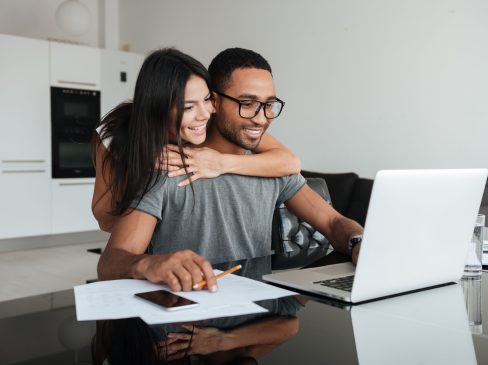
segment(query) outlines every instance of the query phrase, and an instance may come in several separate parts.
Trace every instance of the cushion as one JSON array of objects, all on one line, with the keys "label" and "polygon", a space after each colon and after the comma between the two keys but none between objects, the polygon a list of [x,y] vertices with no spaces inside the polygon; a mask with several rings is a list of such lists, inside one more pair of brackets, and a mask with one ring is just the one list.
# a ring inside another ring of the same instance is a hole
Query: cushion
[{"label": "cushion", "polygon": [[[289,211],[283,203],[282,205],[275,210],[273,219],[272,240],[272,248],[274,252],[272,259],[272,265],[274,270],[303,266],[316,260],[324,255],[327,251],[329,244],[329,240],[307,223],[302,221]],[[330,203],[330,197],[325,180],[321,178],[307,178],[307,184],[323,198]]]}]

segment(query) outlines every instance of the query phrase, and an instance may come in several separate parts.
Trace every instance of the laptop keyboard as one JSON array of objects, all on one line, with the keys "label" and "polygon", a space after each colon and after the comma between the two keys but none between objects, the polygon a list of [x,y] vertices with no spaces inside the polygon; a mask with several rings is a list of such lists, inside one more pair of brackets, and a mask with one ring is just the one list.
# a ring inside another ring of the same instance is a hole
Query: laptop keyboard
[{"label": "laptop keyboard", "polygon": [[349,275],[351,276],[348,276],[337,278],[312,282],[315,284],[319,284],[323,286],[331,287],[337,289],[351,292],[354,278],[354,275]]}]

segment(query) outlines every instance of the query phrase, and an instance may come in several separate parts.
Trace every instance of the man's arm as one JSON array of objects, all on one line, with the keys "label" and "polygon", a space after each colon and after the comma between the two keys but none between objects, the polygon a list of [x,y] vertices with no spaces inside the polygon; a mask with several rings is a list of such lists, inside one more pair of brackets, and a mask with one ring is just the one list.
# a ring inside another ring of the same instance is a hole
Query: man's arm
[{"label": "man's arm", "polygon": [[[349,255],[348,248],[348,243],[351,237],[355,235],[359,235],[363,233],[363,228],[356,222],[343,216],[333,208],[313,190],[308,185],[304,185],[296,194],[285,203],[288,209],[298,217],[311,225],[329,239],[335,250],[343,253]],[[352,258],[354,264],[356,263],[360,244],[354,247]]]},{"label": "man's arm", "polygon": [[121,216],[116,222],[106,247],[99,261],[97,269],[99,278],[105,280],[128,278],[145,279],[155,283],[165,283],[174,291],[190,291],[196,283],[206,279],[210,291],[216,291],[216,281],[210,263],[202,257],[190,250],[184,250],[162,255],[146,255],[145,251],[150,241],[157,222],[156,218],[146,213],[135,210]]}]

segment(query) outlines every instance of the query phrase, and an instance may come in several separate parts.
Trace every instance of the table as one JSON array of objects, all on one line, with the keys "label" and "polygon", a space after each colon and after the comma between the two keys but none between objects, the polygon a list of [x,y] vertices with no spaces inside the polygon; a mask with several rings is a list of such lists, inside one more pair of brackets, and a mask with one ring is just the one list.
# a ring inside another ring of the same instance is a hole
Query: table
[{"label": "table", "polygon": [[[196,330],[211,337],[232,345],[261,344],[247,347],[251,354],[257,356],[257,362],[250,359],[240,362],[248,364],[413,364],[488,364],[488,324],[488,310],[484,304],[488,301],[487,274],[483,272],[483,280],[465,281],[457,284],[352,306],[313,296],[289,297],[260,304],[270,309],[270,313],[218,319],[196,324]],[[0,363],[30,365],[47,363],[52,364],[91,363],[90,345],[96,324],[89,322],[75,322],[73,306],[48,311],[14,316],[0,320]],[[130,350],[141,355],[147,355],[148,351],[137,350],[136,341],[141,344],[145,334],[155,334],[158,344],[163,344],[168,332],[182,331],[181,327],[174,325],[157,326],[150,329],[138,319],[98,322],[98,336],[117,342],[125,337],[132,338]],[[271,271],[270,257],[241,261],[244,266],[240,273],[253,279]],[[225,356],[229,356],[228,363],[235,364],[239,363],[233,356],[242,356],[247,352],[240,349],[212,355],[206,361],[193,355],[191,364],[218,364]],[[57,342],[57,346],[39,346],[39,340]],[[221,270],[237,264],[233,262],[215,266]],[[207,341],[205,349],[222,348]],[[228,341],[231,335],[240,332],[236,340]],[[11,338],[12,329],[16,330],[16,338]],[[208,326],[221,329],[211,331]],[[181,341],[184,350],[187,342]]]}]

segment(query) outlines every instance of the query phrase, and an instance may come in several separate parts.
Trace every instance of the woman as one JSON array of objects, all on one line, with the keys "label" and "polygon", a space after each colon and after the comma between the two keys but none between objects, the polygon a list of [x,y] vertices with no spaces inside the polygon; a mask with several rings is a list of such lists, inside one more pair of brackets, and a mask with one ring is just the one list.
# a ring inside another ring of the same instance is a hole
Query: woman
[{"label": "woman", "polygon": [[117,217],[128,211],[134,201],[158,182],[152,178],[156,170],[163,169],[169,171],[169,177],[187,174],[189,178],[179,184],[183,186],[200,178],[210,178],[231,172],[235,174],[258,176],[286,176],[300,171],[300,163],[297,157],[290,151],[269,135],[264,136],[255,155],[238,156],[222,154],[208,148],[194,148],[205,141],[207,124],[214,109],[209,84],[209,74],[203,65],[191,57],[175,49],[164,49],[155,51],[147,57],[142,66],[136,84],[133,102],[120,104],[102,120],[94,143],[96,166],[96,176],[95,189],[92,202],[92,209],[101,229],[105,231],[110,231]]}]

